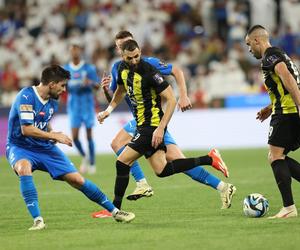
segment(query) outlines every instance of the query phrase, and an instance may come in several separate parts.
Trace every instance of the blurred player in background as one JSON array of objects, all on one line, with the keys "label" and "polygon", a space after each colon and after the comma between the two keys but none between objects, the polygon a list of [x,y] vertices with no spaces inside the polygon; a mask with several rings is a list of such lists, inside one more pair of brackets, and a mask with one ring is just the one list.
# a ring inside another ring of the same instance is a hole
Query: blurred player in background
[{"label": "blurred player in background", "polygon": [[[79,41],[72,41],[70,49],[71,61],[63,67],[70,72],[71,76],[67,86],[68,95],[67,108],[68,115],[70,119],[73,140],[75,145],[83,159],[80,168],[80,172],[93,174],[96,172],[95,157],[95,146],[92,134],[92,127],[94,126],[95,116],[95,109],[93,89],[98,87],[99,80],[95,66],[87,63],[82,59],[82,51],[83,49]],[[79,130],[82,124],[85,125],[88,144],[89,154],[86,153],[79,138]]]},{"label": "blurred player in background", "polygon": [[269,218],[285,218],[297,216],[297,210],[293,200],[291,185],[291,177],[300,182],[300,164],[286,155],[290,152],[300,148],[300,73],[296,66],[287,55],[284,51],[276,47],[271,47],[269,34],[265,28],[259,25],[254,25],[248,32],[245,39],[250,51],[255,58],[262,60],[261,66],[264,76],[265,82],[265,86],[270,96],[271,104],[258,112],[257,117],[261,122],[268,118],[272,113],[268,140],[269,148],[269,161],[271,166],[279,189],[283,200],[283,208],[275,215]]},{"label": "blurred player in background", "polygon": [[83,178],[77,171],[73,164],[54,143],[61,143],[72,147],[72,141],[68,136],[60,132],[53,131],[49,122],[58,108],[58,104],[57,100],[62,93],[66,91],[67,80],[70,78],[70,73],[59,66],[54,65],[44,69],[42,73],[40,85],[25,88],[20,91],[10,111],[8,123],[8,134],[6,152],[7,159],[12,167],[19,177],[20,183],[20,190],[28,210],[34,220],[34,225],[28,230],[37,230],[44,229],[46,226],[40,212],[37,191],[33,182],[32,171],[39,170],[48,172],[54,180],[63,180],[86,195],[86,197],[100,205],[112,213],[116,221],[128,222],[134,219],[134,214],[121,211],[115,207],[95,184],[88,180]]},{"label": "blurred player in background", "polygon": [[[143,58],[141,60],[141,52],[136,41],[130,39],[122,43],[122,60],[119,65],[117,71],[117,88],[108,108],[104,111],[98,114],[98,120],[101,124],[122,100],[126,94],[129,98],[136,123],[136,128],[135,135],[127,145],[123,151],[118,157],[116,164],[117,173],[114,191],[115,195],[113,203],[116,207],[120,208],[124,194],[128,184],[130,167],[138,158],[144,155],[158,177],[166,177],[178,173],[183,172],[201,165],[210,165],[222,172],[227,178],[229,174],[226,166],[218,152],[214,149],[210,151],[208,155],[195,158],[177,159],[171,161],[167,161],[166,156],[167,149],[164,142],[164,135],[176,105],[176,100],[174,96],[172,88],[162,76],[159,71]],[[165,111],[162,110],[161,103],[162,99],[166,105]]]},{"label": "blurred player in background", "polygon": [[[151,57],[143,57],[143,59],[157,69],[163,76],[173,75],[176,81],[179,91],[178,109],[179,109],[183,112],[190,109],[192,106],[188,96],[183,71],[175,65],[163,62],[157,58]],[[220,191],[222,202],[222,208],[225,209],[230,207],[232,198],[236,190],[236,188],[231,184],[225,183],[207,171],[203,168],[199,166],[199,167],[183,172],[196,181],[210,186]],[[126,124],[117,134],[112,143],[112,148],[119,155],[127,144],[129,143],[136,131],[136,121],[133,119]],[[167,147],[167,160],[170,161],[177,159],[186,158],[182,152],[171,135],[167,130],[164,137],[164,141]],[[140,175],[134,172],[142,173],[141,168],[136,160],[130,169],[137,182],[137,187],[132,194],[126,197],[131,200],[134,200],[144,196],[147,192],[147,185],[139,184],[141,182],[135,177]],[[108,90],[108,84],[111,91],[115,92],[117,85],[117,69],[121,62],[120,60],[112,66],[112,70],[111,72],[112,78],[108,77],[103,78],[101,83],[106,94],[108,101],[112,101]],[[128,31],[121,31],[116,35],[115,42],[118,53],[121,54],[121,45],[128,40],[133,39],[133,35]],[[132,111],[132,107],[128,95],[124,98]],[[224,173],[227,178],[227,173]]]}]

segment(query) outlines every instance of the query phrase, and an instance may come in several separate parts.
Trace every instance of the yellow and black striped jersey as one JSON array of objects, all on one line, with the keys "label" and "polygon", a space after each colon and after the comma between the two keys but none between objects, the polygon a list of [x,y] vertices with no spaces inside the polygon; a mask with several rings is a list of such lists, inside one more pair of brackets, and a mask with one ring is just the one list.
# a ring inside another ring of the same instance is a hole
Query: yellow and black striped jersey
[{"label": "yellow and black striped jersey", "polygon": [[275,72],[275,67],[277,63],[284,62],[286,65],[289,71],[293,76],[297,83],[300,89],[300,78],[299,71],[295,64],[291,60],[285,52],[280,49],[276,47],[269,47],[265,52],[262,62],[261,66],[263,73],[265,82],[265,86],[269,94],[273,107],[273,114],[284,114],[297,113],[297,107],[290,94],[285,87],[280,78]]},{"label": "yellow and black striped jersey", "polygon": [[159,71],[150,64],[142,59],[135,67],[129,66],[126,62],[122,61],[118,68],[118,76],[117,85],[124,85],[126,91],[131,103],[131,107],[137,123],[137,126],[148,126],[157,127],[159,124],[164,113],[161,106],[161,99],[159,94],[169,86],[168,82],[163,78]]}]

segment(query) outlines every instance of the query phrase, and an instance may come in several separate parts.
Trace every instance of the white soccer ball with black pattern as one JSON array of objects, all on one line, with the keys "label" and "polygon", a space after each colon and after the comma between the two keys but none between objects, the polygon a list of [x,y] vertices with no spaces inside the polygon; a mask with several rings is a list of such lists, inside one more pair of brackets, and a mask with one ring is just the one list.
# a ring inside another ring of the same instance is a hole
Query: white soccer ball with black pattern
[{"label": "white soccer ball with black pattern", "polygon": [[244,199],[243,204],[243,208],[244,214],[248,217],[262,217],[268,212],[269,208],[269,203],[267,199],[261,194],[257,193],[254,193],[250,194]]}]

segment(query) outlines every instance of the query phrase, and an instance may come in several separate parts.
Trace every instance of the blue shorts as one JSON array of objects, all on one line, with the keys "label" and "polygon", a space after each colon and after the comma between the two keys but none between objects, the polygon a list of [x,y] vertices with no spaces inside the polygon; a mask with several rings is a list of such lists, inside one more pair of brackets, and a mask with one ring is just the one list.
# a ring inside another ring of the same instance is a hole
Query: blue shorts
[{"label": "blue shorts", "polygon": [[[127,122],[123,127],[124,130],[133,137],[135,135],[136,131],[136,121],[134,120],[130,120],[132,121]],[[164,144],[166,145],[175,144],[176,146],[176,143],[174,139],[173,139],[171,135],[168,131],[168,129],[165,133],[164,138]]]},{"label": "blue shorts", "polygon": [[62,176],[69,173],[77,172],[77,170],[73,164],[66,156],[55,144],[52,148],[48,149],[39,149],[35,151],[28,149],[22,148],[22,147],[10,144],[6,148],[6,156],[9,162],[12,167],[14,166],[16,162],[22,159],[25,159],[31,162],[32,167],[32,171],[39,170],[44,171],[49,173],[53,179],[61,179]]},{"label": "blue shorts", "polygon": [[85,111],[87,112],[81,113],[69,112],[69,116],[71,125],[71,128],[80,128],[82,124],[84,124],[86,128],[92,128],[94,125],[95,119],[95,115],[94,111]]}]

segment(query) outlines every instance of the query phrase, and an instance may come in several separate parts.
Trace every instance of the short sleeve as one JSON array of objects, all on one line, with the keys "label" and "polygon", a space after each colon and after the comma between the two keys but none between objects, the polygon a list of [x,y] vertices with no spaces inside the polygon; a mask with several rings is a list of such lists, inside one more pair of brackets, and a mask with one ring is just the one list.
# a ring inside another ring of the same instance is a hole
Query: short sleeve
[{"label": "short sleeve", "polygon": [[169,84],[163,77],[160,72],[156,71],[152,71],[150,77],[151,77],[151,81],[152,85],[158,94],[165,90],[169,85]]},{"label": "short sleeve", "polygon": [[22,125],[29,124],[29,125],[34,123],[34,98],[32,94],[27,92],[28,93],[24,92],[20,94],[21,95],[17,98],[19,99],[17,103],[18,104],[16,108],[18,109],[17,111],[19,116],[20,124]]},{"label": "short sleeve", "polygon": [[109,87],[112,92],[116,92],[115,91],[117,87],[118,71],[117,67],[117,63],[114,63],[112,67],[111,73],[112,79],[112,80]]},{"label": "short sleeve", "polygon": [[144,60],[149,63],[154,67],[163,75],[171,75],[173,66],[172,64],[166,63],[157,58],[153,57],[148,57],[144,59]]},{"label": "short sleeve", "polygon": [[279,63],[285,61],[285,57],[284,56],[280,51],[276,50],[277,51],[269,51],[266,55],[263,61],[263,67],[264,69],[274,71],[275,66]]}]

